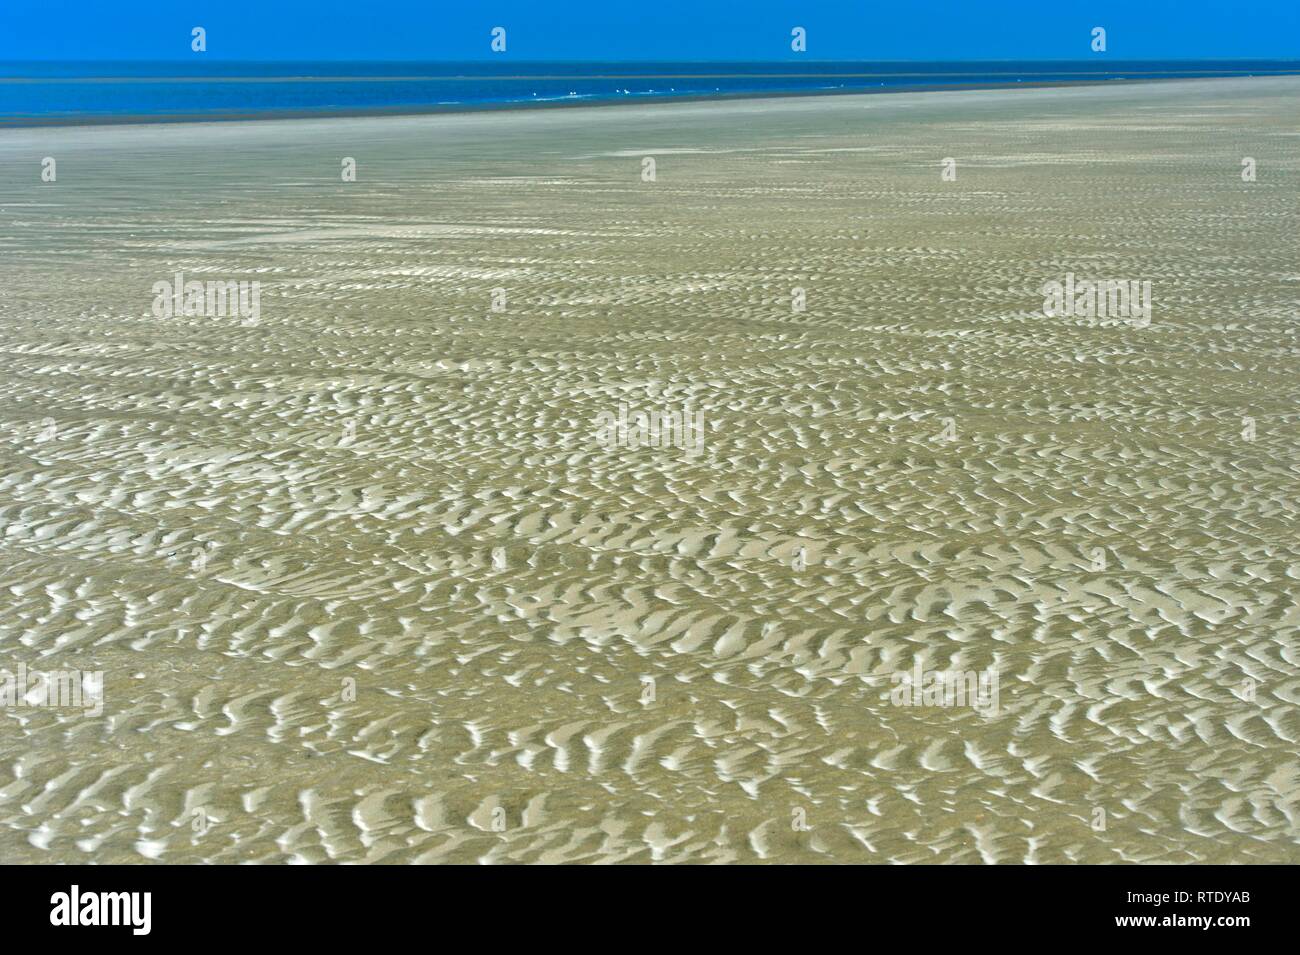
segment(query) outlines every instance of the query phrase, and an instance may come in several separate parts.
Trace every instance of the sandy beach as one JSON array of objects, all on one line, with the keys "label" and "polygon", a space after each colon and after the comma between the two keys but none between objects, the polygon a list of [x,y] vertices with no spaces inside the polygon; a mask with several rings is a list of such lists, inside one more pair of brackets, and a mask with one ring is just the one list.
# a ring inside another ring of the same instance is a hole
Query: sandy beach
[{"label": "sandy beach", "polygon": [[[969,863],[1300,862],[1300,455],[1300,125],[1300,78],[1257,78],[367,118],[0,130],[0,668],[103,675],[78,705],[46,705],[29,692],[0,710],[0,860],[8,862],[776,862]],[[1148,315],[1044,314],[1047,282],[1149,282]],[[990,706],[898,703],[898,673],[993,673]],[[257,308],[186,314],[185,282],[258,283]],[[654,410],[681,424],[635,432]]]}]

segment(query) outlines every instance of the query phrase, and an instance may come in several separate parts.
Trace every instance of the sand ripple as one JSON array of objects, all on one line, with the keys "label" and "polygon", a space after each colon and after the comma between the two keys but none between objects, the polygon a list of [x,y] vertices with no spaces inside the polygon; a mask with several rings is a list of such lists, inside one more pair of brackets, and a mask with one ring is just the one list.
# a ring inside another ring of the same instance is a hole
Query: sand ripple
[{"label": "sand ripple", "polygon": [[[1297,487],[1296,223],[1300,207],[1291,79],[660,106],[501,115],[0,132],[0,165],[32,174],[1,181],[0,665],[105,671],[103,714],[18,706],[0,713],[0,856],[10,861],[418,862],[422,861],[1300,862]],[[1039,285],[1070,271],[1153,281],[1151,326],[1041,317]],[[708,421],[704,453],[599,446],[592,420],[622,403],[643,408],[692,404]],[[261,321],[151,316],[149,286],[176,273],[262,281]],[[1000,712],[890,705],[889,673],[926,667],[1000,672]],[[59,156],[59,182],[41,186],[30,157]],[[1240,182],[1240,156],[1260,157],[1260,181]],[[359,182],[337,181],[342,155],[358,156]],[[640,182],[640,156],[658,155],[657,182]],[[944,156],[958,157],[958,181],[939,181]],[[807,289],[807,311],[791,311],[792,288]]]}]

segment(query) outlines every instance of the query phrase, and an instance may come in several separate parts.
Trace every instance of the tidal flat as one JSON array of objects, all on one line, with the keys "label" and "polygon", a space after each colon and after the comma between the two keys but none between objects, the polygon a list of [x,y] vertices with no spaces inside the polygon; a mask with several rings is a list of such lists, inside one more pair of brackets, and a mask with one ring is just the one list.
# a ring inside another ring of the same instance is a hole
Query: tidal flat
[{"label": "tidal flat", "polygon": [[[0,668],[11,692],[0,712],[0,862],[213,863],[1097,863],[1300,863],[1300,471],[1300,125],[1300,78],[1258,78],[310,120],[0,130]],[[1147,317],[1045,312],[1043,287],[1066,279],[1151,283]],[[160,307],[155,285],[258,282],[257,309]],[[978,674],[979,704],[895,692],[934,673]],[[40,691],[53,671],[69,675],[81,699]],[[701,422],[692,446],[670,423]]]}]

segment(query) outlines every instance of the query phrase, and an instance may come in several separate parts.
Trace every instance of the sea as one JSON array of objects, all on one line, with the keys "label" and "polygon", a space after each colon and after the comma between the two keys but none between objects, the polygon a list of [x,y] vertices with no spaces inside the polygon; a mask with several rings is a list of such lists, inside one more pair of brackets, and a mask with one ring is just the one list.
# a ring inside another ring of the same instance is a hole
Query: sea
[{"label": "sea", "polygon": [[356,62],[220,62],[197,59],[180,62],[0,62],[0,126],[58,125],[75,123],[152,122],[429,112],[700,98],[880,92],[951,88],[992,88],[1018,85],[1086,83],[1226,76],[1300,75],[1298,60],[1124,61],[1103,58],[1075,61],[883,62],[806,61],[754,62]]}]

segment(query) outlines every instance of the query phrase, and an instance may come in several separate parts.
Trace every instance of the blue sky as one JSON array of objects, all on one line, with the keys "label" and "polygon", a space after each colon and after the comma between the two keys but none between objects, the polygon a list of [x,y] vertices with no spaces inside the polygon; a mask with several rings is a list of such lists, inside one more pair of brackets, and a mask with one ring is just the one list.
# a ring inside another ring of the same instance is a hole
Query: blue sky
[{"label": "blue sky", "polygon": [[[1091,0],[843,0],[630,0],[557,3],[517,0],[119,0],[3,0],[0,4],[0,60],[189,60],[191,27],[204,26],[211,60],[461,60],[510,58],[520,60],[754,60],[791,58],[790,27],[807,28],[809,58],[869,60],[1040,59],[1090,58],[1090,31],[1095,25],[1107,28],[1108,56],[1118,59],[1222,58],[1300,58],[1300,0],[1227,3],[1204,0]],[[489,48],[491,27],[507,28],[507,52],[494,55]]]}]

